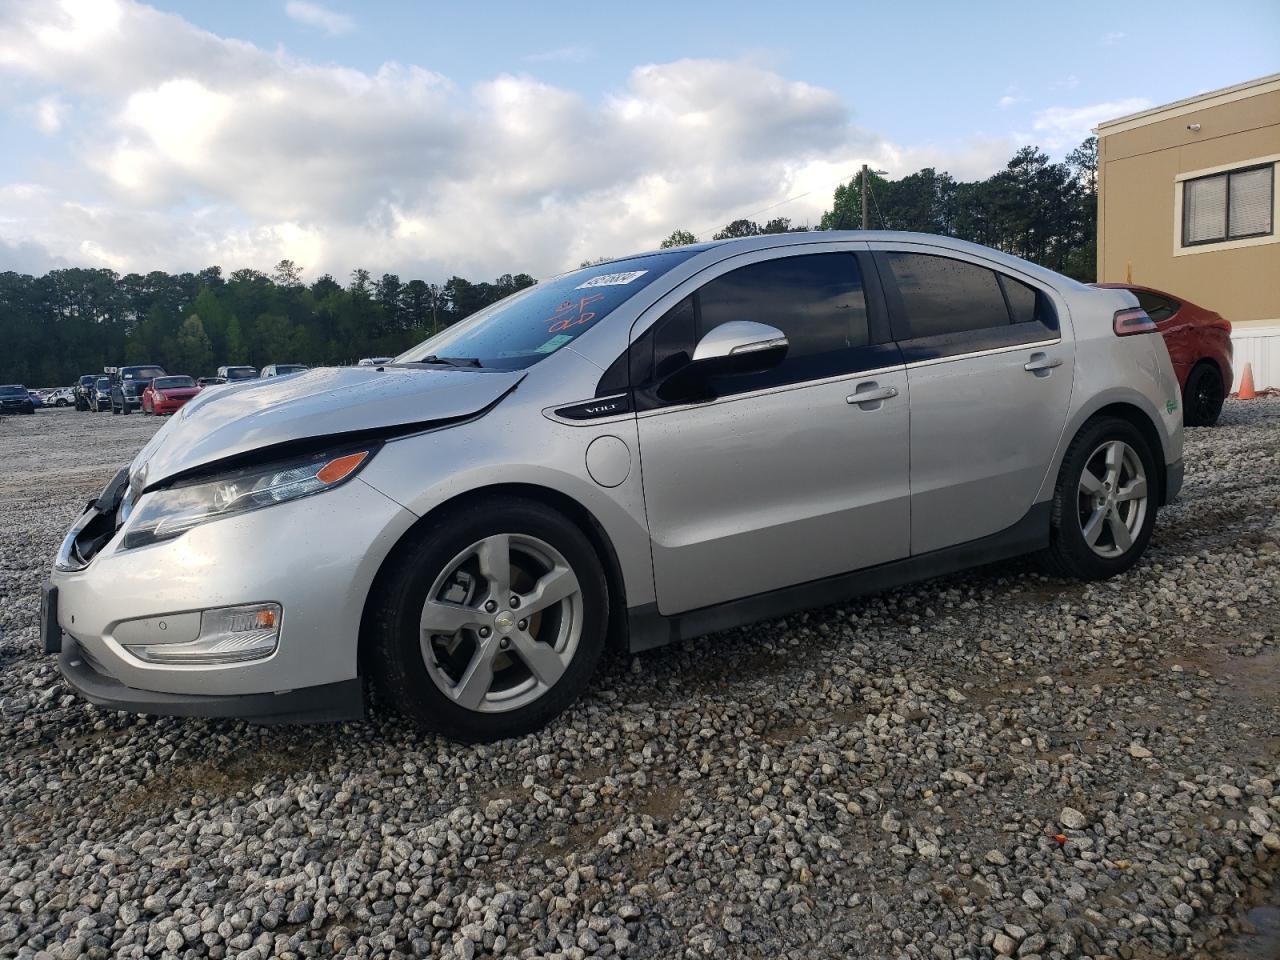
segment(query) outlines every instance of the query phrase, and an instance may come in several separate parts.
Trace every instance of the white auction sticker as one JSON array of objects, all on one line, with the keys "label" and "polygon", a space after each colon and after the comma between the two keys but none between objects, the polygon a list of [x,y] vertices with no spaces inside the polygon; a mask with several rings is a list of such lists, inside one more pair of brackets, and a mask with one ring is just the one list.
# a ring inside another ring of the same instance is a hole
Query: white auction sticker
[{"label": "white auction sticker", "polygon": [[574,289],[580,289],[603,286],[627,284],[649,272],[645,270],[606,274],[597,276],[579,285]]}]

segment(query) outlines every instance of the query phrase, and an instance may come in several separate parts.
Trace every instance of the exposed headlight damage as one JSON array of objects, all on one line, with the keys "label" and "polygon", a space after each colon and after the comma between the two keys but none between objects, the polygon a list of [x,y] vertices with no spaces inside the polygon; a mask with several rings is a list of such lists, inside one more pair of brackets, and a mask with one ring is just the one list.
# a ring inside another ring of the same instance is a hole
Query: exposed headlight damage
[{"label": "exposed headlight damage", "polygon": [[124,550],[174,538],[203,523],[320,493],[338,486],[354,477],[377,449],[371,446],[338,454],[329,452],[294,460],[246,468],[206,480],[179,485],[145,494],[137,504],[122,543]]}]

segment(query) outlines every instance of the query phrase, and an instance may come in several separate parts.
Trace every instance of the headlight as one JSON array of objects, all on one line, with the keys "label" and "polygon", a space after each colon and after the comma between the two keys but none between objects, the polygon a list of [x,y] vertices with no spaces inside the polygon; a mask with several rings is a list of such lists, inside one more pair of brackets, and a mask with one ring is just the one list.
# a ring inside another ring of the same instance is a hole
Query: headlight
[{"label": "headlight", "polygon": [[153,492],[142,499],[133,513],[132,522],[122,544],[124,550],[173,538],[202,523],[319,493],[340,485],[355,476],[375,451],[373,447],[339,454],[327,453],[308,458],[241,470],[211,480],[173,487]]}]

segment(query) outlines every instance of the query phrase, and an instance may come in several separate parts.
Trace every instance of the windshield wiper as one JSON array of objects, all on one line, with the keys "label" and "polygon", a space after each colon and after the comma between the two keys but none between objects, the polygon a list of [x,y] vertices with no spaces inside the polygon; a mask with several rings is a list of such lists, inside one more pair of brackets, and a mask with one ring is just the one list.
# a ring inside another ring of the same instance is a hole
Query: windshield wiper
[{"label": "windshield wiper", "polygon": [[435,355],[428,355],[416,363],[444,365],[459,367],[482,367],[481,361],[477,358],[467,357],[443,357]]}]

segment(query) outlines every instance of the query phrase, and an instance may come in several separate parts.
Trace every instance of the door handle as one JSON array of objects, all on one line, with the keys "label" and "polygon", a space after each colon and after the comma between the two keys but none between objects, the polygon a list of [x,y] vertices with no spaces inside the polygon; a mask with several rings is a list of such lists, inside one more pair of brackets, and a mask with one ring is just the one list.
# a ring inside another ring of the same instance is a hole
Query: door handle
[{"label": "door handle", "polygon": [[846,402],[851,405],[855,404],[859,405],[867,403],[877,402],[895,398],[898,394],[897,388],[889,387],[876,389],[877,385],[873,382],[864,385],[869,388],[863,391],[860,387],[854,394],[846,396]]},{"label": "door handle", "polygon": [[1043,353],[1033,353],[1029,361],[1024,366],[1024,371],[1035,373],[1042,371],[1046,372],[1061,365],[1063,361],[1061,358],[1051,358]]}]

